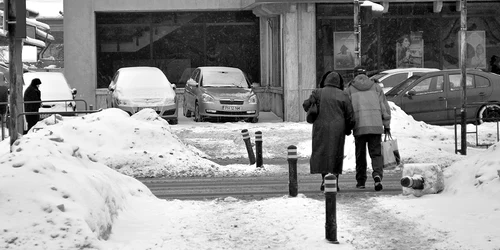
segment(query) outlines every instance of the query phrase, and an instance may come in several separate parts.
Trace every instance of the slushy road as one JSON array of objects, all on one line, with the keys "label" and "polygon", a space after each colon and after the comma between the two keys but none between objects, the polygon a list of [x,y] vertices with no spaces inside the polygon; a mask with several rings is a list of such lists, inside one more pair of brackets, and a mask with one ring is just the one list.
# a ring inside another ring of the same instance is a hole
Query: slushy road
[{"label": "slushy road", "polygon": [[[163,199],[184,199],[199,200],[232,197],[247,200],[257,200],[288,195],[289,191],[288,176],[278,176],[238,177],[202,178],[139,178],[153,193],[157,197]],[[375,192],[373,186],[373,181],[369,175],[365,189],[357,189],[354,173],[349,173],[340,175],[339,185],[340,191],[337,196],[340,198],[344,197],[359,196],[367,197],[379,195],[397,195],[402,193],[402,189],[400,183],[401,175],[400,171],[395,172],[385,173],[383,182],[384,188],[381,192]],[[320,191],[321,175],[298,175],[298,190],[299,194],[303,194],[310,198],[316,198],[320,199],[324,198],[324,194]]]}]

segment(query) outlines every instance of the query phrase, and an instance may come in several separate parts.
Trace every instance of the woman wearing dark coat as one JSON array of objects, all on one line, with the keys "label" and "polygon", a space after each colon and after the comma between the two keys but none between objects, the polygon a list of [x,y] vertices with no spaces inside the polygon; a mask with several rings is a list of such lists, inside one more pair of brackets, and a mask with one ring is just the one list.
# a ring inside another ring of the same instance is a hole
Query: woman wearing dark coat
[{"label": "woman wearing dark coat", "polygon": [[[41,101],[41,93],[39,89],[39,86],[41,83],[40,79],[36,78],[34,78],[31,82],[31,83],[25,91],[24,94],[24,100],[25,102],[32,101]],[[35,115],[26,115],[26,119],[28,127],[26,132],[25,133],[31,129],[39,120],[41,115],[37,114]],[[41,107],[41,103],[25,103],[24,106],[24,111],[27,112],[39,112],[39,108]]]},{"label": "woman wearing dark coat", "polygon": [[303,108],[307,112],[312,103],[316,102],[319,106],[319,115],[313,124],[312,141],[312,151],[310,161],[310,174],[321,174],[323,178],[320,190],[324,190],[324,176],[329,173],[335,174],[337,176],[342,173],[344,154],[344,150],[345,136],[350,134],[354,126],[354,115],[352,105],[348,95],[343,90],[343,79],[337,72],[330,72],[325,79],[323,88],[315,89],[307,100],[304,101]]}]

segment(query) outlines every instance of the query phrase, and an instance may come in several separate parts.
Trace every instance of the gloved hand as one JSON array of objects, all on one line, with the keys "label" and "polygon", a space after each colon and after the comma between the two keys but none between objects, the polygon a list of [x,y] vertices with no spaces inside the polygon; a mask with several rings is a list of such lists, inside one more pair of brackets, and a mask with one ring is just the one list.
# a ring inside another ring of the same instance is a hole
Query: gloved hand
[{"label": "gloved hand", "polygon": [[391,134],[390,129],[391,128],[385,127],[384,128],[384,134]]}]

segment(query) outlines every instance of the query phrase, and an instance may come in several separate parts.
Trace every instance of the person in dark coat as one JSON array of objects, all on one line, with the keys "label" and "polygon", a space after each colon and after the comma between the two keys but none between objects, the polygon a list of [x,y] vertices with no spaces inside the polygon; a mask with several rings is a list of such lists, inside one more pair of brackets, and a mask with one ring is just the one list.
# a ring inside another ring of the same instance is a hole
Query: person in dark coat
[{"label": "person in dark coat", "polygon": [[500,57],[493,55],[490,60],[490,72],[498,74],[500,74]]},{"label": "person in dark coat", "polygon": [[322,78],[319,84],[316,88],[322,88],[324,87],[326,78],[332,71],[327,71],[322,77]]},{"label": "person in dark coat", "polygon": [[8,104],[7,105],[9,98],[8,99],[9,91],[3,72],[0,72],[0,103],[4,103],[5,104],[0,104],[0,120],[1,124],[0,124],[2,131],[2,136],[3,134],[3,129],[8,126],[7,125],[8,122],[6,120],[7,116]]},{"label": "person in dark coat", "polygon": [[[6,80],[4,74],[0,72],[0,103],[7,103],[8,101],[8,92],[9,92]],[[6,115],[8,106],[8,104],[0,104],[0,114],[2,117]]]},{"label": "person in dark coat", "polygon": [[346,92],[343,91],[343,79],[337,72],[330,72],[325,79],[324,84],[324,88],[315,89],[307,100],[304,101],[303,108],[307,112],[312,103],[317,103],[319,108],[319,113],[317,119],[313,122],[312,139],[312,152],[310,160],[310,174],[321,174],[323,179],[320,190],[324,190],[324,177],[329,173],[335,174],[337,177],[342,173],[343,165],[345,136],[350,134],[354,126],[354,115],[350,99]]},{"label": "person in dark coat", "polygon": [[[31,82],[30,86],[25,90],[24,95],[24,100],[25,102],[32,101],[41,101],[41,93],[39,89],[39,86],[41,83],[40,79],[36,78],[34,78]],[[28,127],[26,132],[25,130],[25,134],[38,122],[40,118],[40,117],[39,113],[35,115],[26,115],[26,119]],[[38,112],[40,107],[41,107],[41,103],[25,103],[24,106],[24,111],[27,112]]]}]

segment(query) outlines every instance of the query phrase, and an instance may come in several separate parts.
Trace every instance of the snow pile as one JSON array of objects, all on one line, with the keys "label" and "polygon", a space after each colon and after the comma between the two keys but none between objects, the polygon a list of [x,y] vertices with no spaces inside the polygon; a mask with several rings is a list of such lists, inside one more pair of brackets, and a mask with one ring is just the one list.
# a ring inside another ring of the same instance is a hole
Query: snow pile
[{"label": "snow pile", "polygon": [[50,133],[57,134],[67,142],[79,146],[94,160],[102,163],[126,175],[137,177],[188,176],[216,176],[221,174],[218,164],[203,158],[198,151],[185,145],[171,130],[168,122],[158,116],[153,109],[145,109],[131,116],[122,110],[114,108],[76,118],[61,118],[56,124],[51,117],[36,125],[33,130],[34,134],[43,135]]},{"label": "snow pile", "polygon": [[51,246],[57,246],[61,249],[73,249],[90,248],[95,245],[98,239],[107,239],[111,232],[113,223],[120,210],[125,209],[129,198],[134,196],[154,198],[147,187],[133,178],[122,175],[102,164],[93,161],[77,146],[64,142],[63,138],[49,132],[45,136],[33,135],[25,135],[13,144],[13,153],[3,154],[0,158],[0,249],[55,249]]},{"label": "snow pile", "polygon": [[491,197],[497,199],[500,195],[500,158],[497,156],[500,155],[500,143],[497,143],[482,153],[467,157],[466,159],[456,162],[444,171],[445,178],[445,188],[444,192],[452,194],[462,195],[465,193],[474,193],[479,191],[484,194],[491,195]]}]

